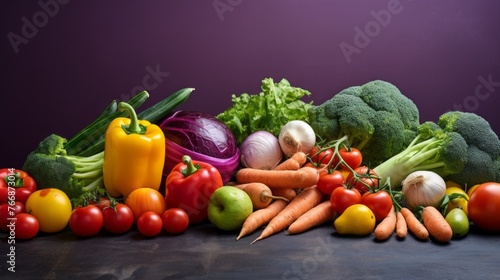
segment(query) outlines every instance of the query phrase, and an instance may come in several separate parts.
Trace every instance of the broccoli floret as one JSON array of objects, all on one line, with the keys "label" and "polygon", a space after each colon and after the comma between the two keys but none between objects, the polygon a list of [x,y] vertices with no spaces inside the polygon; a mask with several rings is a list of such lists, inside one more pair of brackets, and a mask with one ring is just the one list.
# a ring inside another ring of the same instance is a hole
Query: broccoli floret
[{"label": "broccoli floret", "polygon": [[401,93],[397,87],[390,83],[380,80],[375,80],[360,86],[353,86],[343,90],[319,106],[312,106],[308,111],[309,121],[319,138],[328,141],[337,139],[345,135],[348,137],[350,145],[360,150],[363,154],[363,164],[375,166],[402,151],[416,137],[416,130],[419,125],[419,112],[417,107],[411,100]]},{"label": "broccoli floret", "polygon": [[384,181],[389,179],[392,186],[398,186],[411,172],[422,170],[434,171],[446,180],[451,180],[464,186],[470,186],[489,181],[498,181],[500,177],[500,141],[486,120],[473,113],[454,111],[442,114],[437,123],[431,122],[426,122],[420,125],[417,131],[418,134],[405,150],[387,160],[373,169]]},{"label": "broccoli floret", "polygon": [[43,140],[34,151],[29,154],[23,166],[23,170],[32,176],[35,180],[39,189],[48,188],[57,188],[65,192],[70,199],[76,198],[87,192],[93,191],[97,188],[104,188],[102,175],[103,159],[104,151],[89,157],[73,156],[67,155],[64,145],[68,142],[66,138],[53,134]]}]

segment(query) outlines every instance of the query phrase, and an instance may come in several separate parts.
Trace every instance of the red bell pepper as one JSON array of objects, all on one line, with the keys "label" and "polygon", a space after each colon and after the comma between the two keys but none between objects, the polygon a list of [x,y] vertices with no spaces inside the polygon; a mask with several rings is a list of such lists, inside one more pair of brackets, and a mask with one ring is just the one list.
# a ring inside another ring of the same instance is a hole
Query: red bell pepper
[{"label": "red bell pepper", "polygon": [[37,186],[36,182],[29,174],[24,171],[18,169],[10,168],[0,169],[0,203],[4,203],[10,200],[18,201],[24,204],[30,195],[37,190]]},{"label": "red bell pepper", "polygon": [[220,173],[216,168],[209,164],[204,162],[192,160],[188,155],[182,156],[182,162],[178,163],[172,170],[166,179],[165,192],[165,196],[167,208],[180,208],[186,211],[189,217],[190,224],[195,224],[204,221],[207,217],[207,210],[210,197],[215,190],[223,186],[223,181]]}]

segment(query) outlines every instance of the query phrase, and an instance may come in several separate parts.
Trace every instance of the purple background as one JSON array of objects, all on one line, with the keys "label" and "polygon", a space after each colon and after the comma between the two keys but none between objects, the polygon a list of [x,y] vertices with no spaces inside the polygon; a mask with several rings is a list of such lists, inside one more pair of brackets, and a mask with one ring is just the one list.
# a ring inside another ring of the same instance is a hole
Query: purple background
[{"label": "purple background", "polygon": [[[114,99],[126,100],[142,86],[152,95],[144,106],[154,103],[183,87],[195,87],[196,91],[180,109],[201,111],[215,115],[231,105],[230,94],[259,93],[262,78],[270,77],[278,81],[282,78],[288,79],[292,85],[310,90],[315,104],[320,104],[344,88],[365,83],[374,79],[383,79],[394,84],[417,104],[421,112],[421,121],[433,120],[456,104],[485,117],[500,135],[498,111],[500,83],[500,2],[495,0],[472,1],[428,0],[375,1],[267,0],[173,1],[69,1],[65,0],[10,1],[0,3],[2,23],[0,27],[3,74],[1,78],[2,91],[0,116],[1,125],[0,167],[21,167],[27,154],[47,135],[55,133],[69,138],[91,121]],[[349,63],[340,48],[341,43],[356,47],[359,53],[352,53]],[[23,36],[23,27],[28,38],[15,49],[8,37]],[[479,77],[496,81],[488,88],[482,86]],[[159,74],[154,80],[149,73],[156,70]],[[46,12],[40,3],[51,3]],[[35,23],[36,32],[26,27]]]}]

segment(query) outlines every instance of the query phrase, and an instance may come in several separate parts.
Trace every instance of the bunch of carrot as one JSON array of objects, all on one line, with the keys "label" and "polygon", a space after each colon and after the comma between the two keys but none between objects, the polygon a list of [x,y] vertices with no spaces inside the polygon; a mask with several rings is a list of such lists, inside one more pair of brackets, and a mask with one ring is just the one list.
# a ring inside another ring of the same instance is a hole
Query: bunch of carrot
[{"label": "bunch of carrot", "polygon": [[334,215],[330,202],[326,199],[322,192],[317,189],[316,184],[319,178],[319,172],[315,169],[311,167],[303,167],[307,160],[307,155],[302,152],[297,152],[272,170],[264,170],[245,168],[238,171],[236,175],[236,179],[238,184],[245,186],[244,190],[250,186],[255,185],[266,185],[271,191],[273,196],[286,198],[284,199],[274,199],[269,205],[260,208],[253,212],[245,221],[237,238],[237,240],[251,233],[264,226],[265,227],[260,236],[251,243],[265,238],[282,231],[287,230],[288,234],[297,234],[324,223],[333,219]]}]

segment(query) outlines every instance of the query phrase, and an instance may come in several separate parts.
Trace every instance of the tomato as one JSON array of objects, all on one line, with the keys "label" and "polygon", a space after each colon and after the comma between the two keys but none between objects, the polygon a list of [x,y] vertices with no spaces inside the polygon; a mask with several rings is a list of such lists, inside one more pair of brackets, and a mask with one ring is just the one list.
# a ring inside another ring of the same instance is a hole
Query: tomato
[{"label": "tomato", "polygon": [[315,146],[309,153],[310,157],[312,161],[315,166],[319,166],[323,164],[328,164],[332,158],[333,156],[333,150],[329,148],[322,148],[318,146]]},{"label": "tomato", "polygon": [[103,197],[98,200],[100,201],[90,201],[89,203],[98,207],[99,209],[104,210],[106,208],[110,207],[111,203],[111,201],[110,199],[106,197]]},{"label": "tomato", "polygon": [[334,211],[339,214],[343,213],[345,209],[354,204],[359,204],[361,201],[361,195],[358,190],[354,189],[350,189],[343,187],[339,188],[335,188],[331,194],[330,199],[331,205]]},{"label": "tomato", "polygon": [[[351,147],[349,150],[345,148],[343,148],[339,149],[339,154],[340,156],[349,167],[354,170],[355,169],[361,166],[362,162],[362,153],[356,148]],[[343,165],[342,163],[341,168],[346,169],[350,169]]]},{"label": "tomato", "polygon": [[39,223],[37,219],[33,215],[26,213],[20,213],[15,216],[16,219],[15,224],[15,238],[18,239],[31,239],[36,236],[39,230]]},{"label": "tomato", "polygon": [[41,232],[50,233],[58,232],[64,229],[67,225],[72,212],[72,207],[71,202],[67,195],[61,190],[54,188],[48,188],[35,191],[30,195],[26,203],[26,212],[31,214],[37,218],[39,222]]},{"label": "tomato", "polygon": [[137,228],[138,230],[142,235],[150,237],[158,235],[161,231],[163,227],[162,220],[161,216],[154,212],[150,211],[145,211],[147,212],[142,213],[137,221]]},{"label": "tomato", "polygon": [[0,170],[0,203],[8,202],[9,200],[13,200],[18,201],[25,204],[30,194],[37,190],[37,184],[34,179],[29,174],[22,170],[11,168],[4,168]]},{"label": "tomato", "polygon": [[78,236],[87,237],[96,235],[101,229],[103,225],[103,214],[101,210],[97,206],[93,205],[87,205],[89,206],[79,207],[81,206],[75,208],[72,213],[69,220],[69,225],[73,233]]},{"label": "tomato", "polygon": [[103,215],[103,226],[108,232],[116,234],[121,234],[127,232],[133,226],[134,218],[132,210],[126,205],[121,203],[117,203],[114,208],[110,206],[106,207],[102,209]]},{"label": "tomato", "polygon": [[475,190],[471,194],[468,204],[468,216],[471,221],[480,228],[487,231],[496,232],[500,231],[500,183],[494,182],[488,182],[478,185]]},{"label": "tomato", "polygon": [[184,232],[188,228],[189,222],[189,217],[187,213],[183,209],[179,208],[170,208],[165,211],[162,215],[163,228],[167,233],[171,233],[176,234]]},{"label": "tomato", "polygon": [[8,225],[12,224],[13,220],[12,220],[17,214],[26,212],[25,211],[25,207],[21,202],[12,200],[7,203],[4,203],[0,204],[0,230],[5,231],[9,230]]},{"label": "tomato", "polygon": [[362,195],[361,199],[361,203],[369,207],[375,215],[376,221],[380,221],[384,219],[388,214],[391,210],[393,203],[392,198],[388,192],[384,190],[380,190],[376,192],[367,192]]},{"label": "tomato", "polygon": [[345,179],[343,173],[337,170],[335,170],[331,173],[326,172],[328,171],[324,171],[320,172],[320,176],[318,181],[316,185],[319,190],[323,193],[327,195],[331,195],[331,194],[335,188],[342,187],[345,182]]},{"label": "tomato", "polygon": [[348,177],[346,179],[346,183],[350,186],[354,187],[356,189],[362,194],[366,192],[370,189],[374,189],[378,188],[379,181],[377,177],[378,175],[371,169],[366,166],[361,166],[354,169],[354,172],[357,174],[358,178],[357,180],[354,176],[353,173],[349,173]]},{"label": "tomato", "polygon": [[134,221],[137,221],[141,215],[145,212],[150,211],[154,212],[160,215],[166,210],[166,204],[165,197],[158,191],[154,189],[150,188],[137,188],[126,198],[125,203],[132,211],[134,216]]}]

